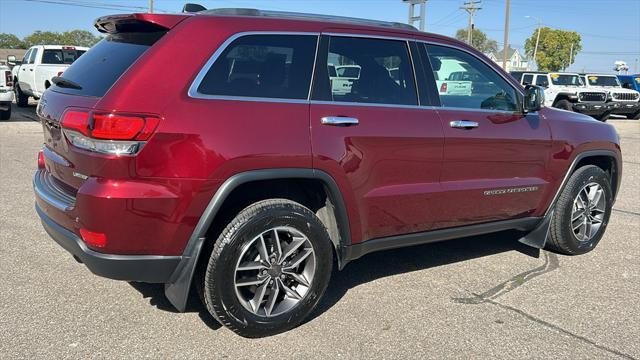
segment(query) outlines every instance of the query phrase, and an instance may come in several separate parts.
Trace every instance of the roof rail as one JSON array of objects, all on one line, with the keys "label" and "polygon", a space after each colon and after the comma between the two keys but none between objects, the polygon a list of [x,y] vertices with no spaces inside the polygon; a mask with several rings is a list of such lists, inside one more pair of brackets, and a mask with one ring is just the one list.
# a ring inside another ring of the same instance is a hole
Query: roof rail
[{"label": "roof rail", "polygon": [[247,8],[219,8],[209,10],[199,11],[198,14],[211,15],[240,16],[262,17],[283,18],[289,19],[310,20],[327,21],[363,25],[387,27],[410,30],[418,30],[411,25],[402,23],[347,17],[329,15],[301,13],[280,11],[272,11]]}]

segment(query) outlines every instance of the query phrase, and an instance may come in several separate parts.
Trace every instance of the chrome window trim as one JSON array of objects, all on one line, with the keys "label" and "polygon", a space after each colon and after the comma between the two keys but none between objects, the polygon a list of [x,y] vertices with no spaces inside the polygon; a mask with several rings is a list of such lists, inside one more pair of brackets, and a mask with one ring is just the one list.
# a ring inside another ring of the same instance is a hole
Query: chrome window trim
[{"label": "chrome window trim", "polygon": [[376,107],[398,108],[413,109],[417,109],[428,110],[432,108],[431,106],[412,105],[392,104],[374,103],[352,102],[325,101],[323,100],[311,100],[309,103],[312,105],[334,105],[343,106]]},{"label": "chrome window trim", "polygon": [[[215,62],[228,47],[231,43],[240,38],[245,36],[260,35],[285,35],[292,36],[301,35],[316,36],[319,43],[320,32],[300,32],[278,31],[247,31],[233,34],[222,43],[211,56],[203,66],[191,84],[187,93],[190,98],[214,100],[228,100],[241,101],[264,102],[289,103],[309,103],[309,94],[311,93],[313,78],[310,79],[310,84],[306,99],[272,98],[234,96],[222,95],[213,95],[198,93],[198,88],[206,75]],[[316,53],[314,57],[314,68],[317,55],[318,45],[316,45]],[[310,74],[313,77],[313,73]]]},{"label": "chrome window trim", "polygon": [[332,32],[322,32],[322,35],[325,35],[339,37],[344,37],[365,38],[369,38],[385,40],[407,41],[415,41],[415,39],[411,36],[402,37],[400,36],[376,35],[366,34],[348,33]]},{"label": "chrome window trim", "polygon": [[[470,108],[456,107],[434,106],[435,109],[439,111],[459,111],[476,112],[493,113],[497,113],[511,115],[523,115],[523,113],[521,112],[495,109],[478,109]],[[531,111],[533,112],[528,112],[524,114],[525,116],[530,114],[534,115],[538,113],[538,111]]]}]

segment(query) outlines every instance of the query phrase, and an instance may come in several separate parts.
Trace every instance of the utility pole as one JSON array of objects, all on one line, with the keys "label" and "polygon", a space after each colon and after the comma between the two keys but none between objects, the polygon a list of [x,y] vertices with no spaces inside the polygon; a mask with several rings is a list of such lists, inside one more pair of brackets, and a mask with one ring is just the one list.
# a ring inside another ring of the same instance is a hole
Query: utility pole
[{"label": "utility pole", "polygon": [[530,16],[527,15],[526,18],[532,18],[536,20],[537,22],[537,31],[536,42],[533,55],[533,59],[536,64],[536,67],[539,69],[537,61],[537,54],[542,26],[541,20],[539,18]]},{"label": "utility pole", "polygon": [[569,60],[569,65],[570,67],[573,62],[573,53],[574,43],[571,43],[570,53]]},{"label": "utility pole", "polygon": [[[413,26],[417,22],[419,23],[419,27],[420,31],[425,31],[425,24],[426,2],[428,0],[401,0],[404,2],[409,4],[409,11],[408,24]],[[417,17],[415,14],[415,6],[420,6],[419,13],[420,13]]]},{"label": "utility pole", "polygon": [[153,13],[154,11],[154,0],[149,0],[149,13]]},{"label": "utility pole", "polygon": [[507,70],[508,51],[509,45],[509,30],[510,8],[510,0],[506,0],[506,12],[505,21],[504,40],[503,47],[504,45],[503,54],[503,68],[506,72]]},{"label": "utility pole", "polygon": [[466,11],[469,14],[467,34],[467,44],[472,45],[473,34],[474,26],[474,18],[476,11],[482,9],[481,7],[477,7],[482,1],[471,1],[463,3],[465,5],[459,8]]}]

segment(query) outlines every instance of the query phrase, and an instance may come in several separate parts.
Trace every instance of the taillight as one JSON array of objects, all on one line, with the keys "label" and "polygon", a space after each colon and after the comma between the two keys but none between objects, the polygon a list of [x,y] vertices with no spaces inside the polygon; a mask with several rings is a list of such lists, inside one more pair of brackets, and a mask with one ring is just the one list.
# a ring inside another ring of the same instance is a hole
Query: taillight
[{"label": "taillight", "polygon": [[160,119],[154,116],[110,113],[91,112],[79,110],[67,110],[63,116],[61,125],[72,144],[83,149],[102,153],[120,155],[132,155],[138,152],[154,132],[159,123]]},{"label": "taillight", "polygon": [[88,246],[96,248],[102,248],[106,246],[106,240],[107,242],[106,235],[103,233],[93,232],[83,228],[79,230],[81,236],[83,240]]},{"label": "taillight", "polygon": [[447,91],[447,83],[445,82],[446,83],[442,83],[440,89],[440,93],[446,93]]},{"label": "taillight", "polygon": [[37,163],[38,169],[44,169],[45,167],[45,161],[43,149],[38,152],[37,159]]},{"label": "taillight", "polygon": [[12,87],[13,85],[13,79],[11,71],[5,71],[5,83],[7,87]]}]

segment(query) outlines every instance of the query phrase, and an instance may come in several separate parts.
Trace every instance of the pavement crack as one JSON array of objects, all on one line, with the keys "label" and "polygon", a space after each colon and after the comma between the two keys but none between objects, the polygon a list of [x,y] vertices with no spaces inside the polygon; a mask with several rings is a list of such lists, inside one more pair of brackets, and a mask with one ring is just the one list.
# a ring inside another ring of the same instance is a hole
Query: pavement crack
[{"label": "pavement crack", "polygon": [[640,216],[640,213],[631,211],[616,209],[611,209],[615,212],[619,212],[624,213],[630,215]]},{"label": "pavement crack", "polygon": [[479,304],[486,300],[495,299],[521,286],[525,283],[537,277],[550,272],[559,268],[559,260],[557,254],[545,251],[542,251],[545,261],[541,266],[522,272],[503,282],[486,291],[481,294],[470,297],[462,298],[454,298],[453,301],[458,303],[467,304]]},{"label": "pavement crack", "polygon": [[619,356],[628,359],[637,360],[637,358],[618,350],[599,344],[595,341],[588,338],[565,329],[558,325],[549,322],[528,313],[518,308],[495,301],[491,299],[481,298],[481,295],[473,294],[475,297],[479,298],[481,303],[488,303],[499,307],[506,310],[512,311],[524,317],[529,320],[548,328],[554,330],[602,350]]}]

